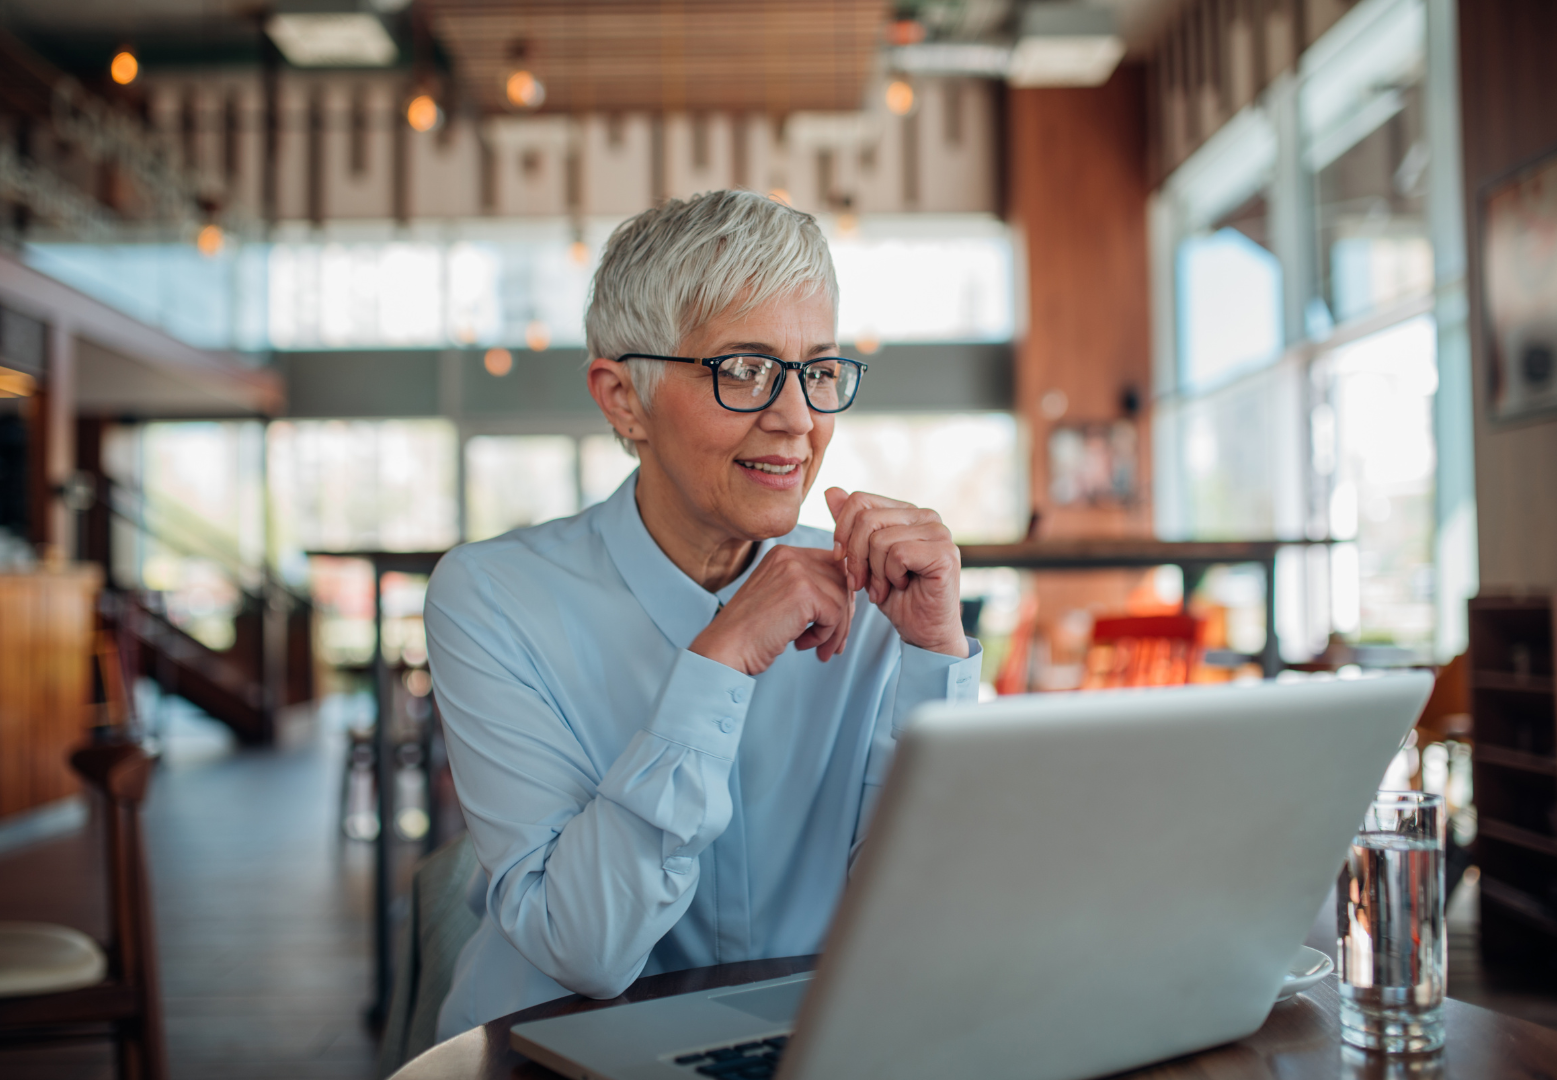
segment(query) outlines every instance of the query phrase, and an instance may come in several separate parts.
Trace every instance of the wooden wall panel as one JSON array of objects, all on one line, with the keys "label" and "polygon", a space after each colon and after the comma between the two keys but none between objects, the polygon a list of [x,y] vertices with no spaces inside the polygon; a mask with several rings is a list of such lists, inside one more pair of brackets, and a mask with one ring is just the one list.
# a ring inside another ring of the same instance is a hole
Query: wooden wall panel
[{"label": "wooden wall panel", "polygon": [[1460,66],[1466,217],[1471,229],[1469,248],[1470,325],[1475,389],[1475,448],[1481,584],[1485,591],[1557,589],[1557,416],[1513,426],[1494,426],[1488,422],[1486,405],[1487,363],[1479,241],[1476,234],[1479,193],[1487,182],[1545,151],[1557,150],[1557,80],[1552,77],[1551,47],[1557,40],[1557,6],[1547,0],[1462,0],[1459,6]]},{"label": "wooden wall panel", "polygon": [[1042,536],[1150,535],[1149,433],[1144,412],[1140,415],[1140,500],[1129,509],[1053,507],[1048,496],[1047,440],[1053,424],[1041,413],[1039,401],[1051,390],[1063,390],[1069,404],[1060,424],[1120,419],[1122,395],[1131,388],[1144,405],[1150,390],[1150,335],[1146,206],[1148,194],[1145,119],[1145,70],[1126,64],[1100,88],[1012,90],[1010,99],[1008,148],[1010,216],[1024,237],[1028,291],[1028,327],[1017,353],[1016,398],[1033,436],[1033,505],[1044,514]]},{"label": "wooden wall panel", "polygon": [[94,567],[54,573],[0,574],[0,818],[59,799],[78,791],[77,782],[67,763],[68,753],[82,742],[90,722],[91,662],[95,628],[95,599],[102,579]]}]

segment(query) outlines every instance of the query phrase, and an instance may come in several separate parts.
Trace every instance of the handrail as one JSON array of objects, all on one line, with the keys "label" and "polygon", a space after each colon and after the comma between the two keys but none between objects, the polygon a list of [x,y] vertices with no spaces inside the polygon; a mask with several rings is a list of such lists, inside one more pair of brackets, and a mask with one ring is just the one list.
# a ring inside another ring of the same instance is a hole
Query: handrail
[{"label": "handrail", "polygon": [[[261,603],[265,601],[264,583],[278,588],[293,600],[306,603],[312,601],[308,595],[269,573],[266,566],[246,566],[236,548],[195,513],[172,504],[155,507],[154,512],[174,519],[177,536],[147,521],[147,511],[154,508],[144,492],[104,476],[100,482],[106,490],[103,505],[113,515],[129,523],[158,542],[184,555],[207,559],[217,564],[245,597]],[[257,574],[262,584],[257,588],[251,583]]]}]

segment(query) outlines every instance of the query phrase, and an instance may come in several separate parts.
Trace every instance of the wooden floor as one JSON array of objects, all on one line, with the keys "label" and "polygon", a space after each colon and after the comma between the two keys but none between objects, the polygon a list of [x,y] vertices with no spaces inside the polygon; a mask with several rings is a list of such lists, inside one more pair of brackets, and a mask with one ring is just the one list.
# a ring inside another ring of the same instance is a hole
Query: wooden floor
[{"label": "wooden floor", "polygon": [[[279,1080],[366,1080],[373,1075],[374,1042],[360,1021],[369,993],[371,872],[368,846],[337,839],[336,819],[341,767],[338,739],[325,737],[288,750],[195,753],[163,766],[154,780],[145,820],[156,904],[172,1080]],[[37,844],[0,858],[0,918],[40,918],[66,922],[101,933],[103,908],[89,899],[96,877],[87,836]],[[112,1076],[107,1051],[94,1047],[0,1056],[0,1077],[92,1078]]]},{"label": "wooden floor", "polygon": [[[155,779],[145,816],[158,915],[168,1038],[174,1080],[274,1080],[366,1080],[373,1075],[373,1042],[360,1020],[369,992],[370,850],[340,839],[336,825],[342,743],[327,731],[285,750],[233,752],[205,728],[187,721],[185,736]],[[94,897],[98,875],[88,832],[0,854],[0,918],[62,921],[102,935],[104,906]],[[1475,893],[1473,884],[1457,893],[1450,910],[1450,995],[1557,1028],[1557,993],[1497,981],[1482,970],[1474,943]],[[112,1076],[106,1048],[86,1047],[0,1055],[0,1077],[10,1080],[95,1080]],[[1323,911],[1308,942],[1334,955],[1333,916]]]}]

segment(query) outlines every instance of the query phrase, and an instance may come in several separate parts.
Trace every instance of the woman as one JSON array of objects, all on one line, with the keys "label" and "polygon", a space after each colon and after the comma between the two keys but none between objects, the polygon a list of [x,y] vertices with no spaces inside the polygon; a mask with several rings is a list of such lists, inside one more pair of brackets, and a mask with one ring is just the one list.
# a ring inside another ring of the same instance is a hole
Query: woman
[{"label": "woman", "polygon": [[835,357],[837,285],[825,241],[812,217],[748,192],[714,192],[642,213],[612,234],[597,274],[586,322],[591,395],[641,466],[609,500],[578,515],[459,548],[442,560],[429,586],[425,616],[433,676],[460,802],[488,882],[481,926],[463,950],[439,1023],[439,1038],[567,992],[612,998],[641,974],[818,950],[889,762],[897,726],[922,701],[976,697],[979,649],[960,629],[958,551],[936,513],[865,493],[826,492],[836,531],[796,528],[801,504],[822,463],[837,412],[851,404],[863,366]]}]

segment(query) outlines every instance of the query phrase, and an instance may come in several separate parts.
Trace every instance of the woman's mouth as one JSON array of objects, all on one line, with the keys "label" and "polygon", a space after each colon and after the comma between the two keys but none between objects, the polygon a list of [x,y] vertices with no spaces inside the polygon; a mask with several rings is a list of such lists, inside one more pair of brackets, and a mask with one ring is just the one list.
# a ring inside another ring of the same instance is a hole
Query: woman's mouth
[{"label": "woman's mouth", "polygon": [[736,463],[749,478],[760,485],[773,489],[787,489],[796,485],[803,478],[802,462],[792,459],[766,457],[757,459],[737,459]]}]

